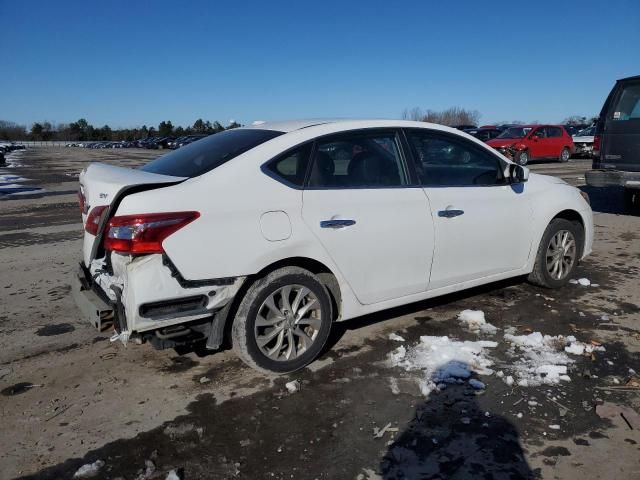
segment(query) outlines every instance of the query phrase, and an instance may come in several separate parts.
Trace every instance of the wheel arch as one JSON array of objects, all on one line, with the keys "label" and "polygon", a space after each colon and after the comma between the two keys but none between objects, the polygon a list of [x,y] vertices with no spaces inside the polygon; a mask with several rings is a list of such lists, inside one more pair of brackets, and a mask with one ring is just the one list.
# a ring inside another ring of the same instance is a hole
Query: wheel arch
[{"label": "wheel arch", "polygon": [[322,262],[308,257],[298,256],[281,259],[271,263],[255,274],[250,276],[245,283],[250,285],[257,279],[262,277],[275,270],[280,268],[293,266],[305,269],[317,276],[327,289],[331,298],[334,315],[334,321],[340,318],[342,307],[342,292],[336,276],[332,270]]},{"label": "wheel arch", "polygon": [[238,308],[248,289],[259,279],[280,268],[293,266],[305,269],[316,275],[325,286],[328,292],[332,303],[333,317],[334,322],[340,319],[342,312],[342,291],[336,276],[330,268],[320,261],[307,257],[299,256],[280,259],[273,262],[263,268],[259,271],[246,277],[246,279],[234,297],[217,315],[218,320],[224,323],[222,327],[224,332],[221,341],[230,342],[231,336],[231,330]]},{"label": "wheel arch", "polygon": [[582,236],[580,240],[580,252],[577,258],[582,258],[584,251],[586,236],[586,224],[585,220],[579,211],[571,208],[566,208],[549,217],[543,225],[541,230],[537,236],[538,239],[532,252],[534,254],[533,261],[535,261],[535,257],[546,230],[551,222],[556,219],[564,219],[579,225],[582,231]]}]

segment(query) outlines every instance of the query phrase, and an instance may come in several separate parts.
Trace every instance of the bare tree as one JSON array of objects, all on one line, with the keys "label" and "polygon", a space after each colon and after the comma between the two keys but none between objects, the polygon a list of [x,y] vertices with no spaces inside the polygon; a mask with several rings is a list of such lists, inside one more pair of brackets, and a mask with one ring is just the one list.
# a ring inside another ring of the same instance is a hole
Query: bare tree
[{"label": "bare tree", "polygon": [[456,125],[477,125],[482,115],[476,110],[469,110],[459,107],[451,107],[445,110],[441,111],[428,110],[424,111],[418,107],[404,110],[402,116],[403,119],[427,122],[451,126]]}]

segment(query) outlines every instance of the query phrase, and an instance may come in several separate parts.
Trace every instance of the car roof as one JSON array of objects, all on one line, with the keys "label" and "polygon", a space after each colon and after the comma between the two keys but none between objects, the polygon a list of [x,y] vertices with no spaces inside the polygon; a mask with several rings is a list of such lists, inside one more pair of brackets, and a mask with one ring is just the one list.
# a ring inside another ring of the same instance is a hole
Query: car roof
[{"label": "car roof", "polygon": [[243,127],[241,129],[264,129],[288,133],[308,128],[331,125],[337,127],[338,131],[342,126],[346,129],[371,128],[428,128],[445,131],[460,133],[461,131],[452,127],[433,123],[405,120],[379,119],[311,119],[307,120],[273,121],[259,121]]},{"label": "car roof", "polygon": [[640,79],[640,75],[635,75],[637,76],[632,76],[623,78],[616,80],[619,82],[621,82],[629,80],[633,80]]},{"label": "car roof", "polygon": [[255,129],[262,129],[278,131],[286,133],[301,129],[323,124],[340,122],[343,119],[302,119],[298,120],[276,121],[256,121],[242,128]]}]

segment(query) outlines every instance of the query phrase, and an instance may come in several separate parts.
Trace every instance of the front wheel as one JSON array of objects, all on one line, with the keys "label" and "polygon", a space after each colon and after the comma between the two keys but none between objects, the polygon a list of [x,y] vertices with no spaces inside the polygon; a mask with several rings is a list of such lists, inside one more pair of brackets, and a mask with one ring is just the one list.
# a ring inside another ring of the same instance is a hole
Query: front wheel
[{"label": "front wheel", "polygon": [[529,155],[527,150],[523,150],[517,152],[514,157],[514,162],[519,165],[524,166],[528,164],[529,159]]},{"label": "front wheel", "polygon": [[565,147],[562,150],[559,157],[559,162],[564,163],[569,161],[571,154],[570,149]]},{"label": "front wheel", "polygon": [[311,362],[319,355],[329,335],[332,322],[332,304],[328,291],[315,275],[308,271],[297,267],[286,267],[274,271],[255,282],[247,291],[240,303],[232,329],[232,337],[234,350],[245,363],[253,368],[264,372],[282,374],[299,370]]},{"label": "front wheel", "polygon": [[584,233],[580,224],[561,218],[556,218],[550,222],[543,236],[539,246],[533,270],[527,279],[532,283],[547,288],[558,288],[564,286],[569,280],[576,267],[582,251],[582,246],[584,239]]}]

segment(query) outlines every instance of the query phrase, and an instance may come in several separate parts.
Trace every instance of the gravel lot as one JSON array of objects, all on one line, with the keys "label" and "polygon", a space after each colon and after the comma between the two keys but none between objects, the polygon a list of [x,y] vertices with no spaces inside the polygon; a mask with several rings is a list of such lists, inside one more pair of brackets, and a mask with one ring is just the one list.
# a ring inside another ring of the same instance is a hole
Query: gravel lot
[{"label": "gravel lot", "polygon": [[[594,254],[579,267],[579,274],[599,286],[570,285],[559,291],[542,290],[516,279],[338,324],[330,341],[331,349],[309,368],[288,377],[269,378],[244,367],[229,350],[203,356],[141,346],[113,344],[80,317],[69,294],[69,280],[80,257],[82,232],[76,198],[77,174],[88,161],[137,166],[162,152],[143,150],[95,150],[64,148],[35,148],[9,155],[11,166],[0,171],[27,177],[27,183],[46,189],[42,196],[0,197],[0,478],[69,479],[83,464],[104,461],[95,478],[165,478],[172,468],[185,479],[208,478],[390,479],[401,478],[640,478],[640,384],[633,372],[640,372],[640,217],[623,212],[621,193],[614,190],[590,191],[596,226]],[[491,353],[497,370],[509,371],[515,358],[503,340],[503,331],[511,326],[519,334],[574,335],[579,341],[601,343],[607,351],[571,356],[570,381],[539,387],[511,386],[495,375],[480,377],[487,389],[477,391],[462,383],[424,397],[417,386],[420,373],[389,366],[385,359],[400,343],[387,338],[392,331],[402,336],[407,349],[420,341],[420,335],[444,335],[463,340],[478,340],[478,335],[461,328],[456,317],[464,309],[481,309],[499,332],[489,339],[500,343]],[[554,175],[580,187],[591,161],[575,159],[566,164],[535,164],[532,171]],[[284,385],[298,379],[302,389],[290,394]],[[374,438],[374,429],[390,425],[380,438]]]}]

